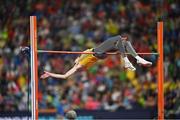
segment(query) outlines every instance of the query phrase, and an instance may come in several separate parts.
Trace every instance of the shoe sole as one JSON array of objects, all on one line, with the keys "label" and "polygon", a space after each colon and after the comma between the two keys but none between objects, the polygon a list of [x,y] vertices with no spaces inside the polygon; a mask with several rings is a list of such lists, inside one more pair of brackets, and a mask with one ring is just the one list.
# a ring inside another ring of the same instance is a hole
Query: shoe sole
[{"label": "shoe sole", "polygon": [[136,69],[133,69],[133,70],[127,67],[126,69],[124,66],[125,71],[126,70],[136,71]]},{"label": "shoe sole", "polygon": [[153,65],[149,63],[150,64],[146,64],[138,63],[140,65],[145,67],[149,67]]}]

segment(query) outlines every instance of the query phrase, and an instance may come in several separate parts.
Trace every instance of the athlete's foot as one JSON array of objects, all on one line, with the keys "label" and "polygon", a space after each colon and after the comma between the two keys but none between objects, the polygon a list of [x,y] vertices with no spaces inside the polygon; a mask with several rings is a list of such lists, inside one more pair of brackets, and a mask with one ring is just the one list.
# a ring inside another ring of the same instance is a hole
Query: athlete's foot
[{"label": "athlete's foot", "polygon": [[132,62],[125,62],[125,68],[132,71],[135,71],[137,69],[130,63]]},{"label": "athlete's foot", "polygon": [[139,64],[145,66],[151,66],[152,64],[152,62],[150,62],[140,57],[141,58],[137,59],[137,64]]}]

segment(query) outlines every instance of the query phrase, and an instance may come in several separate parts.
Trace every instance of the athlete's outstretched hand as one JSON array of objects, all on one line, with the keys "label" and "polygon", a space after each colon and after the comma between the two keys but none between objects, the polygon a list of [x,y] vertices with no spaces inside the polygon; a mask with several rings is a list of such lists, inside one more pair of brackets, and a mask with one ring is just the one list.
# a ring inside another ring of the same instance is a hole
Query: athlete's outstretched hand
[{"label": "athlete's outstretched hand", "polygon": [[49,75],[52,73],[45,71],[44,70],[44,74],[42,74],[40,78],[44,79],[52,75]]}]

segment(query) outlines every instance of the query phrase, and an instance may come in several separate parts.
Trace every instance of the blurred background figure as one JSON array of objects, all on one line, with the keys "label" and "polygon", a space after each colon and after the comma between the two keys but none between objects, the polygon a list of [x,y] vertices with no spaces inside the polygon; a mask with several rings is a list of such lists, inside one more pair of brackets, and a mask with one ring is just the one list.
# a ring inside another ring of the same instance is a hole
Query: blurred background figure
[{"label": "blurred background figure", "polygon": [[69,120],[75,120],[77,117],[77,115],[75,111],[71,110],[66,113],[66,118]]}]

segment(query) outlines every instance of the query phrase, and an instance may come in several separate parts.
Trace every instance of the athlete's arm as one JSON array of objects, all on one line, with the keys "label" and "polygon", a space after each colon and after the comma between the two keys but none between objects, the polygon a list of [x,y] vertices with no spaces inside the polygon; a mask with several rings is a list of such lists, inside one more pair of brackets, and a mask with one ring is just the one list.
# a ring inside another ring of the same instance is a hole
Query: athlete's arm
[{"label": "athlete's arm", "polygon": [[66,78],[65,75],[53,73],[45,71],[44,72],[43,76],[42,74],[41,77],[43,79],[44,79],[48,77],[51,77],[65,79]]},{"label": "athlete's arm", "polygon": [[81,65],[77,63],[78,64],[73,65],[75,66],[73,67],[68,71],[64,74],[58,74],[45,71],[44,72],[43,76],[42,74],[41,77],[43,79],[44,79],[48,77],[52,77],[57,78],[65,79],[72,75],[73,74],[79,69],[82,68],[82,65]]}]

